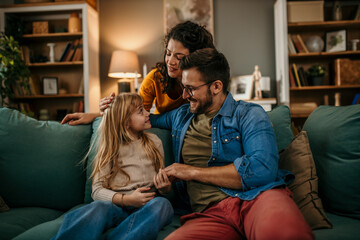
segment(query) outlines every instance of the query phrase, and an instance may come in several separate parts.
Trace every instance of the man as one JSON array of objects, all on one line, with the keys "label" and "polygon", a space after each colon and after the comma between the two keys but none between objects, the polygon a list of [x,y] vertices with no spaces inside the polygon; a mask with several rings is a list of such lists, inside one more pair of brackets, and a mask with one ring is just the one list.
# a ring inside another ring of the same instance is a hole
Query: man
[{"label": "man", "polygon": [[159,127],[171,129],[175,163],[164,169],[170,180],[176,181],[176,188],[183,202],[189,202],[194,213],[186,215],[181,218],[182,226],[168,236],[166,239],[313,239],[313,234],[291,196],[291,192],[285,187],[286,183],[284,179],[293,175],[285,170],[278,170],[278,156],[275,136],[270,122],[266,113],[259,105],[248,103],[242,101],[236,102],[227,90],[229,82],[229,66],[225,56],[214,49],[201,49],[183,58],[180,64],[183,74],[182,78],[183,96],[190,103],[162,115],[151,115],[151,123],[153,127]]}]

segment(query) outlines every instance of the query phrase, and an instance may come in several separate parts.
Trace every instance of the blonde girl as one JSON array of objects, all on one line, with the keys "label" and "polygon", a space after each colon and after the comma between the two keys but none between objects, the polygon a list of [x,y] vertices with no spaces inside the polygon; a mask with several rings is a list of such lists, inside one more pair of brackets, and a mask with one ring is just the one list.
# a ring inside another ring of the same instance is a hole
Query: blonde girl
[{"label": "blonde girl", "polygon": [[95,201],[85,206],[75,210],[67,214],[57,234],[53,239],[99,239],[106,229],[115,228],[105,238],[110,239],[156,239],[159,230],[171,221],[173,214],[173,210],[169,201],[165,198],[156,196],[156,190],[161,194],[165,194],[171,191],[171,184],[166,174],[162,171],[164,154],[161,140],[155,135],[143,131],[150,128],[149,114],[144,108],[142,98],[137,94],[123,93],[118,95],[108,109],[106,109],[98,130],[98,139],[96,147],[97,151],[94,161],[92,175],[92,197]]}]

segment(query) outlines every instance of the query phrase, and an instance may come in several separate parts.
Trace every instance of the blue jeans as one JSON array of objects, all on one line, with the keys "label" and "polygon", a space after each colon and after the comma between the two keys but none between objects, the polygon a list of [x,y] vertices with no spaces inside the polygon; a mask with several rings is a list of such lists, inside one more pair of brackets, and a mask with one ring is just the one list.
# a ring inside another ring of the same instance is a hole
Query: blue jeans
[{"label": "blue jeans", "polygon": [[71,239],[82,240],[99,239],[103,233],[110,228],[114,228],[106,237],[106,239],[156,239],[158,233],[161,228],[170,223],[173,216],[173,209],[170,202],[166,198],[160,197],[156,197],[148,202],[146,205],[140,208],[126,207],[122,208],[108,201],[95,201],[71,212],[66,215],[62,224],[57,234],[51,239],[62,239],[67,240]]}]

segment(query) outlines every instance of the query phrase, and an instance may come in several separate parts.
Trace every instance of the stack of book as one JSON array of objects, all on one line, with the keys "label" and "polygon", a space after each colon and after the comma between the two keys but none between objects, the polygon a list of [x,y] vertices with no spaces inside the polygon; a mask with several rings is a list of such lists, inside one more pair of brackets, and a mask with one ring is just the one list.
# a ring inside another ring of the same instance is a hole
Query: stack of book
[{"label": "stack of book", "polygon": [[83,59],[83,42],[82,37],[81,39],[77,39],[71,42],[69,42],[67,43],[61,56],[59,61],[61,62],[76,61],[82,61]]},{"label": "stack of book", "polygon": [[288,34],[288,49],[290,54],[303,53],[309,53],[309,52],[300,34]]},{"label": "stack of book", "polygon": [[310,85],[308,81],[307,75],[303,67],[299,67],[299,69],[295,63],[291,64],[293,65],[289,65],[289,71],[290,87],[297,87],[308,86]]}]

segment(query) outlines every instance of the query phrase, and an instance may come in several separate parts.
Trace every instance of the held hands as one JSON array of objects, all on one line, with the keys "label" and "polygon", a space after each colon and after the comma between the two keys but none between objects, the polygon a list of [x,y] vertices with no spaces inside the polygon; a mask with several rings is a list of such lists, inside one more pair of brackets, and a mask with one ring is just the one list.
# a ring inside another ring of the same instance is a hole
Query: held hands
[{"label": "held hands", "polygon": [[110,104],[113,100],[115,96],[115,95],[114,91],[109,97],[102,98],[100,101],[99,107],[100,109],[100,115],[103,115],[105,110],[106,109],[107,109],[109,105],[107,104]]},{"label": "held hands", "polygon": [[123,201],[125,206],[132,206],[138,208],[142,207],[143,206],[148,202],[154,198],[156,193],[154,192],[146,192],[150,190],[150,187],[143,187],[137,189],[132,193],[129,195],[125,195]]},{"label": "held hands", "polygon": [[154,176],[154,184],[155,186],[162,195],[169,193],[171,190],[171,183],[168,178],[167,175],[164,170],[160,169],[156,176]]},{"label": "held hands", "polygon": [[193,177],[195,173],[196,168],[192,166],[187,165],[185,164],[175,163],[167,167],[163,170],[166,174],[168,178],[171,182],[176,181],[184,180],[185,181],[193,180]]}]

